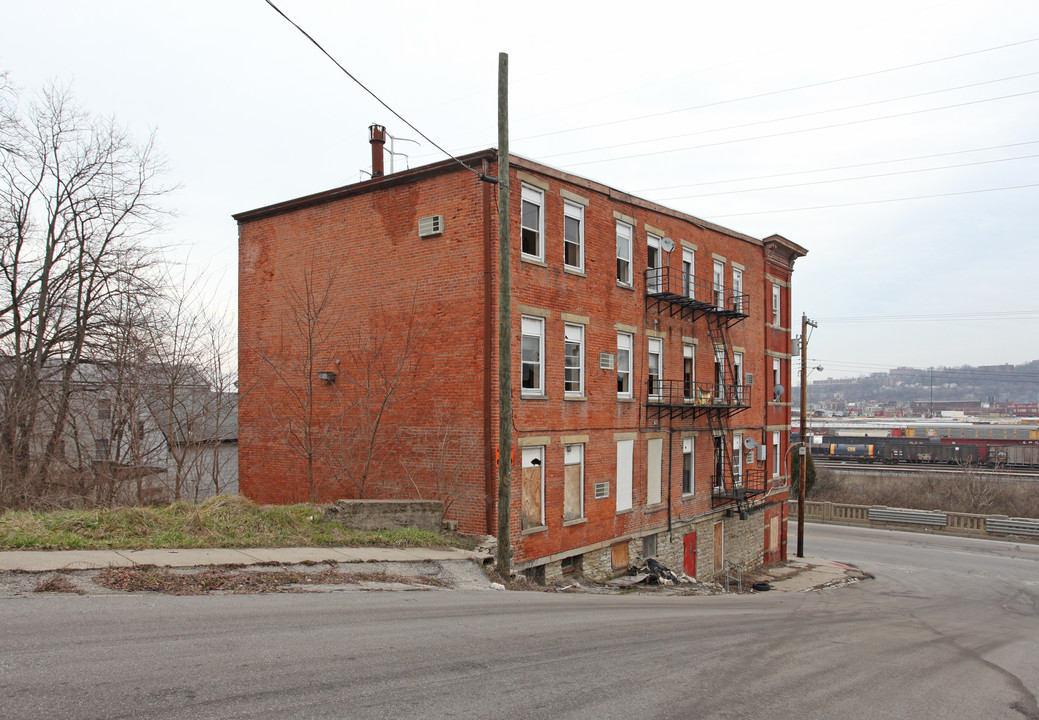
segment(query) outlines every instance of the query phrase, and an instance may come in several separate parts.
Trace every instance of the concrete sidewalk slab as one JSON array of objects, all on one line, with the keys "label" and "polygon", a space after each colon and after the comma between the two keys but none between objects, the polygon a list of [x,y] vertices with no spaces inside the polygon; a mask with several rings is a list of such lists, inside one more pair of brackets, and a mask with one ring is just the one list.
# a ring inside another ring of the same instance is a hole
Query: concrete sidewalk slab
[{"label": "concrete sidewalk slab", "polygon": [[16,571],[41,572],[62,570],[101,569],[111,567],[131,567],[135,563],[113,551],[64,550],[66,551],[0,551],[0,571]]},{"label": "concrete sidewalk slab", "polygon": [[241,550],[233,549],[213,548],[215,549],[158,549],[136,550],[119,550],[115,552],[130,561],[134,565],[152,565],[160,567],[186,567],[212,565],[255,564],[254,560]]},{"label": "concrete sidewalk slab", "polygon": [[865,575],[860,571],[847,565],[817,558],[806,557],[790,559],[782,566],[765,569],[764,574],[772,576],[768,581],[774,591],[789,592],[803,592],[841,584],[860,579]]}]

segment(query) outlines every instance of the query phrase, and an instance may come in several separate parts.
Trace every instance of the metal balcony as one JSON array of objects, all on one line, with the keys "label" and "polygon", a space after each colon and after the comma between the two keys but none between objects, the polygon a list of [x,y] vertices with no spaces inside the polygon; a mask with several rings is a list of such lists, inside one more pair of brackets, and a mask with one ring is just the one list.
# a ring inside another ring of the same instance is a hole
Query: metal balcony
[{"label": "metal balcony", "polygon": [[650,378],[647,382],[646,406],[649,414],[671,418],[694,418],[711,413],[722,416],[727,416],[750,407],[750,387],[744,384],[695,382],[690,384],[677,380],[662,380]]},{"label": "metal balcony", "polygon": [[762,468],[744,468],[740,474],[733,473],[731,468],[724,468],[721,476],[713,475],[712,503],[715,507],[732,502],[739,504],[749,501],[754,498],[765,494],[768,490],[766,471]]},{"label": "metal balcony", "polygon": [[726,292],[723,287],[716,287],[712,281],[694,276],[669,267],[651,268],[645,270],[647,306],[660,312],[666,310],[673,316],[680,315],[694,321],[697,317],[711,314],[729,323],[741,320],[749,316],[749,299],[746,293]]}]

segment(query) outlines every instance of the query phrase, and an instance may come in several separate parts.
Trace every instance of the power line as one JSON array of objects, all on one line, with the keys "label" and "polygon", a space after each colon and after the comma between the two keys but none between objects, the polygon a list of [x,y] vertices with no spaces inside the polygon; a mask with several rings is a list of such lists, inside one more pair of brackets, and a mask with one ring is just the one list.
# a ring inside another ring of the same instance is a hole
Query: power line
[{"label": "power line", "polygon": [[[648,157],[753,141],[800,134],[819,130],[830,129],[935,112],[991,102],[1016,98],[1039,93],[1039,89],[1008,95],[925,109],[832,124],[792,130],[769,134],[721,141],[693,146],[633,154],[629,155],[570,163],[567,167],[572,167]],[[561,153],[542,157],[549,158],[570,154],[572,153]],[[607,148],[592,148],[581,152],[588,152]]]},{"label": "power line", "polygon": [[919,62],[845,77],[747,96],[666,111],[548,132],[514,139],[517,142],[568,133],[665,116],[673,114],[762,98],[885,74],[971,56],[1005,49],[1021,45],[1037,42],[1039,37],[1003,45]]},{"label": "power line", "polygon": [[892,203],[913,200],[931,199],[1021,189],[1039,187],[1039,183],[1012,186],[955,192],[877,200],[844,203],[773,210],[740,213],[717,215],[703,218],[709,220],[725,218],[807,211],[867,205]]},{"label": "power line", "polygon": [[666,190],[695,187],[707,185],[717,185],[775,178],[859,168],[937,158],[942,157],[1009,148],[1039,143],[1038,140],[1003,145],[919,156],[838,166],[747,177],[708,181],[680,185],[664,186],[652,188],[636,189],[631,192],[638,194]]},{"label": "power line", "polygon": [[678,200],[767,191],[802,187],[843,182],[899,176],[927,172],[985,165],[1019,160],[1037,158],[1039,154],[1022,156],[927,168],[891,172],[845,178],[840,178],[765,187],[723,191],[693,195],[671,196],[657,199],[661,202]]},{"label": "power line", "polygon": [[270,0],[265,0],[267,4],[300,32],[354,82],[391,113],[424,139],[444,154],[466,169],[475,174],[479,179],[487,181],[492,180],[479,171],[471,167],[447,151],[420,130],[391,107],[357,78],[316,41],[313,37],[289,17]]},{"label": "power line", "polygon": [[675,135],[645,139],[586,149],[553,154],[544,157],[551,158],[609,149],[634,146],[720,132],[776,123],[863,108],[956,91],[1039,75],[1039,71],[1027,73],[952,87],[862,103],[836,108],[802,113],[776,118],[760,120],[718,128],[709,129]]}]

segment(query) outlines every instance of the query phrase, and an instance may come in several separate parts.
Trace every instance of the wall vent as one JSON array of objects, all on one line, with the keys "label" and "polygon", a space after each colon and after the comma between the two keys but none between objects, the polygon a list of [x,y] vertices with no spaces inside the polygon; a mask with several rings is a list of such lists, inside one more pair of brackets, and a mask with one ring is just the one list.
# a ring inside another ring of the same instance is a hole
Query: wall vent
[{"label": "wall vent", "polygon": [[615,366],[615,358],[614,354],[605,352],[600,352],[599,357],[599,367],[603,370],[613,370]]},{"label": "wall vent", "polygon": [[609,497],[609,481],[599,482],[594,484],[594,499],[605,499]]},{"label": "wall vent", "polygon": [[751,373],[746,373],[745,378],[745,385],[749,387],[753,386],[754,380],[754,375]]},{"label": "wall vent", "polygon": [[435,215],[433,216],[421,217],[418,222],[419,236],[423,238],[440,235],[444,232],[444,219],[442,215]]}]

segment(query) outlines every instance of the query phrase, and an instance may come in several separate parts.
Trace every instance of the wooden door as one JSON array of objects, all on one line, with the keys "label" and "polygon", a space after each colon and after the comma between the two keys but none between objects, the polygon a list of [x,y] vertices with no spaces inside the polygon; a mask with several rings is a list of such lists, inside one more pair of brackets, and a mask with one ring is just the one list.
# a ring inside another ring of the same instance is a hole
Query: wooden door
[{"label": "wooden door", "polygon": [[715,575],[720,575],[724,569],[723,526],[722,522],[716,522],[713,527],[714,533],[713,551],[714,569]]}]

